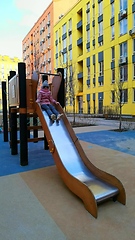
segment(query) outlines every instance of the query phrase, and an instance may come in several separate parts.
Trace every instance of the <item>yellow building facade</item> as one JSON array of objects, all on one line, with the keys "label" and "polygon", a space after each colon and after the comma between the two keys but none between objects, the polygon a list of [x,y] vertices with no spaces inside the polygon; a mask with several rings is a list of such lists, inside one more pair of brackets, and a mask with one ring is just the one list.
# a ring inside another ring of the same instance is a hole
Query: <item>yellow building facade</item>
[{"label": "yellow building facade", "polygon": [[66,110],[69,112],[73,112],[73,106],[76,113],[96,113],[100,114],[111,112],[117,115],[120,104],[122,107],[122,115],[135,115],[135,1],[121,0],[116,1],[114,0],[107,1],[103,0],[90,0],[92,1],[80,0],[54,25],[54,68],[63,67],[65,74],[66,98]]},{"label": "yellow building facade", "polygon": [[[6,81],[8,85],[8,78],[10,71],[16,71],[17,74],[18,71],[18,62],[22,62],[22,60],[16,57],[12,58],[9,58],[11,57],[4,55],[6,56],[0,55],[0,113],[2,110],[2,81]],[[7,90],[8,92],[8,89]]]}]

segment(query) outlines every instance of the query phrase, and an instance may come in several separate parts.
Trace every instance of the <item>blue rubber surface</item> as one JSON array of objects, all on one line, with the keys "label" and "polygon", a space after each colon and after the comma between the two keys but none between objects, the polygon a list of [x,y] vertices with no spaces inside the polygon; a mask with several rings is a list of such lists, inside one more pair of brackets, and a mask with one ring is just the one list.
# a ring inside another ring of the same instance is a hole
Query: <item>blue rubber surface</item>
[{"label": "blue rubber surface", "polygon": [[[51,154],[49,150],[44,150],[44,145],[43,141],[36,143],[28,143],[28,165],[26,166],[20,166],[19,145],[18,143],[18,155],[11,155],[11,152],[10,147],[8,142],[4,142],[3,139],[3,133],[0,133],[0,176],[3,176],[32,170],[41,168],[55,165],[55,163]],[[108,148],[122,152],[135,156],[135,131],[120,132],[122,133],[111,131],[99,131],[95,132],[91,132],[83,133],[76,134],[79,140],[83,140],[83,141],[95,144]],[[89,146],[90,148],[93,146]]]},{"label": "blue rubber surface", "polygon": [[100,146],[123,152],[129,154],[134,155],[135,157],[135,132],[134,130],[130,131],[117,132],[113,131],[108,131],[107,130],[103,131],[89,132],[84,133],[80,133],[76,134],[79,140],[80,140],[94,144],[96,144]]},{"label": "blue rubber surface", "polygon": [[0,137],[0,176],[3,176],[17,173],[22,172],[28,171],[45,167],[51,166],[55,164],[52,156],[49,150],[44,150],[44,143],[45,142],[41,141],[37,143],[28,143],[28,165],[26,166],[20,166],[20,156],[19,152],[20,146],[18,143],[18,154],[16,155],[11,155],[11,150],[8,142],[4,142],[3,139],[3,135],[1,132]]}]

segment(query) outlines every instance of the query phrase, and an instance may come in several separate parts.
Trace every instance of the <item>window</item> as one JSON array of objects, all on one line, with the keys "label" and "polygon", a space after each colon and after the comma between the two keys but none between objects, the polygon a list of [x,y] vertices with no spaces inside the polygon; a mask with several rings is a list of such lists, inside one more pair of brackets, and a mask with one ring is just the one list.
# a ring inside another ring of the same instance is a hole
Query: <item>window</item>
[{"label": "window", "polygon": [[98,14],[99,16],[103,14],[103,1],[101,1],[98,5]]},{"label": "window", "polygon": [[95,18],[95,7],[91,8],[93,9],[92,11],[93,17],[93,21]]},{"label": "window", "polygon": [[93,66],[94,78],[96,77],[96,65],[94,63]]},{"label": "window", "polygon": [[103,76],[104,70],[104,63],[103,62],[99,62],[99,76]]},{"label": "window", "polygon": [[135,102],[135,88],[133,88],[133,102]]},{"label": "window", "polygon": [[127,57],[127,42],[123,42],[125,43],[120,44],[120,57]]},{"label": "window", "polygon": [[64,79],[67,80],[67,68],[64,68]]},{"label": "window", "polygon": [[72,58],[72,48],[69,52],[69,59],[71,62]]},{"label": "window", "polygon": [[116,60],[115,59],[115,48],[114,45],[111,49],[112,53],[112,61]]},{"label": "window", "polygon": [[111,94],[111,102],[114,103],[115,103],[115,91],[112,91]]},{"label": "window", "polygon": [[50,21],[50,13],[48,13],[48,21]]},{"label": "window", "polygon": [[95,26],[93,26],[93,39],[95,39]]},{"label": "window", "polygon": [[90,3],[89,1],[86,5],[86,12],[87,24],[91,23],[90,22]]},{"label": "window", "polygon": [[63,64],[66,64],[67,60],[67,53],[64,53],[63,56]]},{"label": "window", "polygon": [[90,66],[88,66],[87,69],[87,79],[90,79]]},{"label": "window", "polygon": [[62,41],[63,45],[63,49],[67,47],[67,38],[66,38]]},{"label": "window", "polygon": [[135,79],[135,62],[133,65],[133,79]]},{"label": "window", "polygon": [[128,89],[122,89],[124,90],[120,90],[120,92],[121,102],[124,103],[128,102]]},{"label": "window", "polygon": [[55,35],[56,33],[56,39],[58,42],[58,31],[56,31]]},{"label": "window", "polygon": [[135,39],[133,39],[133,53],[135,53]]},{"label": "window", "polygon": [[62,27],[62,34],[65,34],[66,32],[66,25],[65,23]]},{"label": "window", "polygon": [[58,52],[58,45],[56,45],[56,55]]},{"label": "window", "polygon": [[115,83],[115,69],[112,69],[112,83]]},{"label": "window", "polygon": [[127,9],[127,0],[120,0],[120,10],[124,10]]},{"label": "window", "polygon": [[127,18],[125,18],[121,20],[120,23],[120,35],[123,35],[127,33]]},{"label": "window", "polygon": [[72,30],[72,19],[69,19],[69,29]]},{"label": "window", "polygon": [[133,13],[133,27],[135,27],[135,13]]},{"label": "window", "polygon": [[69,45],[73,44],[72,43],[72,34],[70,34],[69,37]]},{"label": "window", "polygon": [[56,58],[56,68],[58,68],[58,58]]},{"label": "window", "polygon": [[114,3],[112,3],[111,6],[111,17],[114,17]]},{"label": "window", "polygon": [[86,60],[87,72],[87,87],[90,87],[90,58],[89,56]]},{"label": "window", "polygon": [[126,65],[122,66],[120,68],[120,81],[124,81],[124,82],[128,80],[128,66]]},{"label": "window", "polygon": [[113,40],[115,38],[114,25],[112,25],[111,28],[111,39]]},{"label": "window", "polygon": [[87,43],[90,42],[90,30],[88,30],[87,33]]},{"label": "window", "polygon": [[98,24],[99,28],[99,36],[102,36],[103,34],[103,22],[101,22]]}]

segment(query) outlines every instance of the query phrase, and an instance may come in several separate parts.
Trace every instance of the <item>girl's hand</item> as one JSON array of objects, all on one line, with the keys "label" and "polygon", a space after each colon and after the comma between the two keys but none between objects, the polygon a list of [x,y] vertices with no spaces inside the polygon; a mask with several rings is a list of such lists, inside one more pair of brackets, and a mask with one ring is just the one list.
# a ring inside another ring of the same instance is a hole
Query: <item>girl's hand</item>
[{"label": "girl's hand", "polygon": [[56,101],[56,105],[59,105],[61,103],[57,102]]}]

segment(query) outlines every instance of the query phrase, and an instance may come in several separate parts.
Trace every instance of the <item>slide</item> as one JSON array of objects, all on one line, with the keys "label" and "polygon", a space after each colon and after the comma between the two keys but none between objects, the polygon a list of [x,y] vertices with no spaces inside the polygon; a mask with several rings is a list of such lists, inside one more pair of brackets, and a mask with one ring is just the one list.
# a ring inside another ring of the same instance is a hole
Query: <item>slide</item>
[{"label": "slide", "polygon": [[40,105],[36,102],[36,111],[38,115],[42,125],[42,127],[46,136],[49,147],[49,149],[52,154],[58,170],[60,175],[64,182],[70,190],[80,198],[81,198],[83,202],[86,209],[97,219],[97,205],[112,198],[114,201],[118,201],[123,204],[127,203],[126,202],[126,196],[124,188],[121,182],[115,177],[95,167],[87,157],[84,152],[80,144],[78,139],[75,134],[61,106],[58,106],[57,109],[60,113],[63,113],[63,118],[58,122],[51,123],[51,122],[46,113],[46,112],[41,110]]}]

